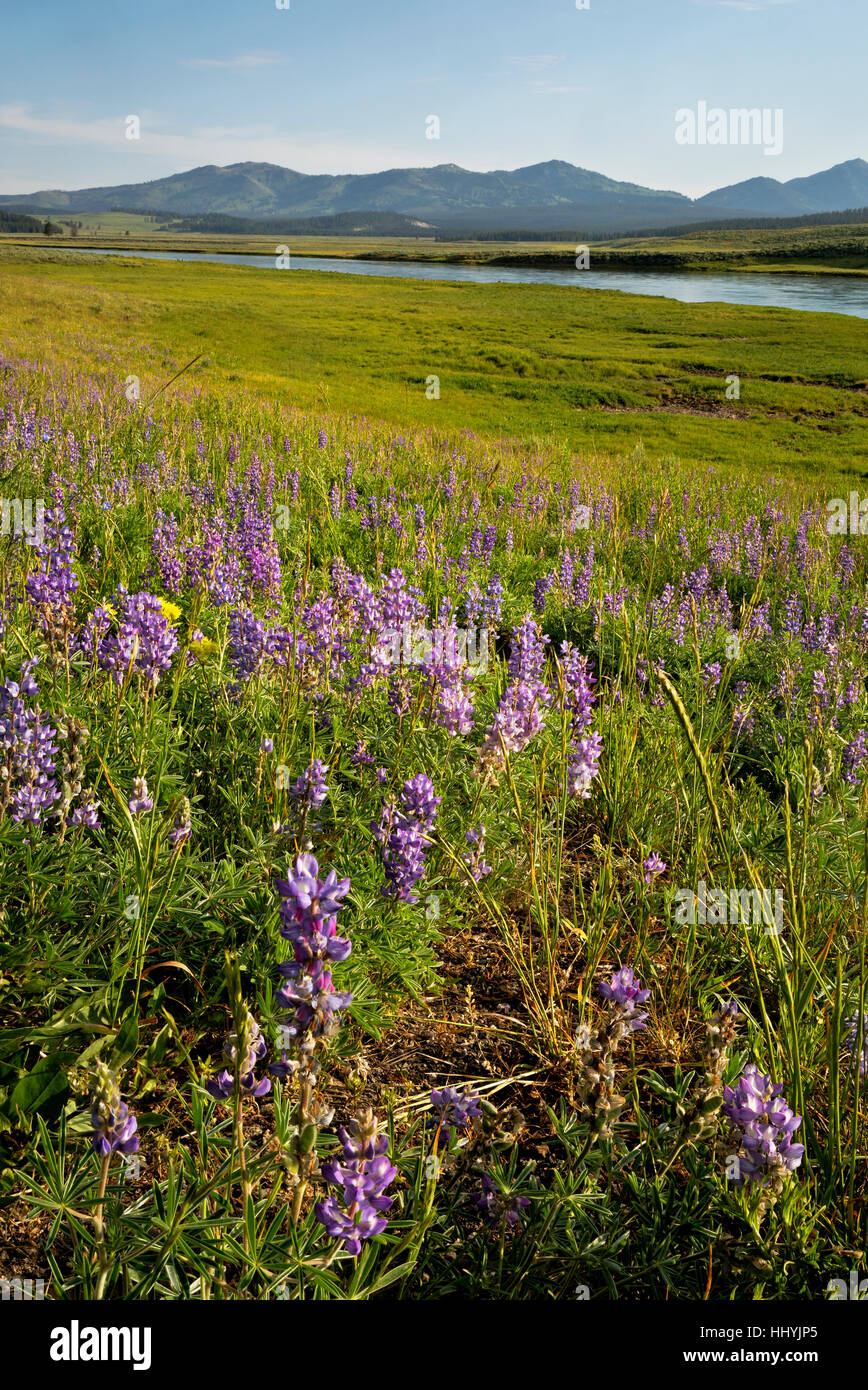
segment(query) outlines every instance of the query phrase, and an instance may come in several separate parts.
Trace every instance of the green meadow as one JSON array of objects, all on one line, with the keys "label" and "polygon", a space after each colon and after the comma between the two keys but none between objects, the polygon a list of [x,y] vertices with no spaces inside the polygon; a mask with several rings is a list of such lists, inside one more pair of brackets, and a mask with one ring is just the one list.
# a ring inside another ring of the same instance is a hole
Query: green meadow
[{"label": "green meadow", "polygon": [[[868,275],[868,232],[864,223],[799,227],[699,229],[675,236],[627,235],[611,238],[588,236],[579,229],[574,236],[549,241],[440,239],[416,237],[309,235],[279,231],[280,221],[266,234],[188,231],[133,212],[59,214],[53,220],[56,226],[68,229],[72,219],[80,225],[74,239],[67,230],[51,236],[51,245],[89,245],[135,250],[166,249],[272,254],[277,239],[289,238],[294,254],[346,258],[425,261],[467,265],[533,265],[555,269],[572,265],[579,242],[588,246],[594,268],[672,268],[694,271]],[[46,244],[44,236],[15,234],[8,242],[30,246]]]},{"label": "green meadow", "polygon": [[[6,501],[0,548],[0,991],[0,1245],[5,1279],[40,1279],[54,1301],[660,1300],[708,1303],[838,1300],[866,1274],[865,1079],[868,1074],[868,618],[865,546],[827,528],[828,501],[865,489],[867,324],[855,318],[526,285],[458,284],[83,255],[48,246],[0,251],[0,479]],[[351,1171],[380,1206],[348,1194],[334,1162],[359,1150],[379,1166]],[[440,644],[421,657],[412,636],[430,627]],[[474,672],[458,626],[483,658]]]},{"label": "green meadow", "polygon": [[187,367],[187,383],[228,395],[240,387],[287,404],[360,414],[411,428],[458,429],[565,449],[581,456],[631,454],[639,447],[650,455],[751,470],[781,468],[810,479],[820,471],[860,477],[868,473],[868,323],[858,318],[760,307],[681,303],[667,299],[536,285],[480,285],[263,270],[225,265],[91,258],[46,246],[34,248],[6,244],[0,250],[0,338],[7,348],[62,362],[74,360],[129,376],[166,378]]}]

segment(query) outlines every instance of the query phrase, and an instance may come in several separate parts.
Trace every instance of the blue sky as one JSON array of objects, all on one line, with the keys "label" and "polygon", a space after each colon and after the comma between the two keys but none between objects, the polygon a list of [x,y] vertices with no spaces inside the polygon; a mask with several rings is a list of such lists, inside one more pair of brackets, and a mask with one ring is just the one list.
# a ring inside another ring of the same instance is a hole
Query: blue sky
[{"label": "blue sky", "polygon": [[[696,195],[757,174],[786,180],[868,153],[868,89],[864,66],[868,43],[866,0],[589,0],[589,9],[576,9],[575,0],[292,0],[284,11],[270,0],[43,0],[4,7],[0,56],[0,193],[139,182],[204,164],[263,159],[311,173],[371,172],[388,167],[454,162],[473,169],[511,168],[557,157],[617,178]],[[782,108],[784,115],[783,151],[769,158],[758,146],[686,146],[674,141],[675,112],[701,102],[720,107]],[[140,117],[141,139],[125,139],[125,117]],[[440,139],[426,139],[426,119],[439,117]]]}]

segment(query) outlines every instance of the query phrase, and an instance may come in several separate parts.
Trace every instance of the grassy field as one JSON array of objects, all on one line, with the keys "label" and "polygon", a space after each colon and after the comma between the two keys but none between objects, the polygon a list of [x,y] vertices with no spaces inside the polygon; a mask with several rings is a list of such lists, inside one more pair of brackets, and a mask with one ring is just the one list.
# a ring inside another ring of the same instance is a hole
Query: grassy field
[{"label": "grassy field", "polygon": [[[51,1300],[394,1300],[779,1302],[846,1298],[868,1262],[865,1083],[868,1072],[868,568],[862,534],[829,528],[830,504],[865,486],[865,323],[855,319],[523,286],[475,286],[78,257],[6,248],[0,261],[0,1047],[0,1253],[4,1279],[39,1280]],[[724,401],[728,373],[742,375],[741,401]]]},{"label": "grassy field", "polygon": [[[598,459],[297,409],[226,378],[182,381],[150,400],[165,365],[151,357],[136,401],[112,336],[153,331],[139,267],[112,267],[128,288],[112,291],[86,268],[54,264],[40,284],[57,311],[29,324],[26,356],[4,355],[0,383],[3,495],[46,502],[38,535],[7,527],[0,546],[0,985],[7,1026],[0,1038],[0,1238],[6,1278],[42,1279],[47,1299],[144,1299],[823,1300],[865,1273],[866,839],[866,559],[858,540],[827,531],[828,478],[774,478],[761,454],[746,476],[652,459]],[[254,332],[241,274],[239,336]],[[29,315],[36,291],[11,276]]]},{"label": "grassy field", "polygon": [[[18,350],[109,366],[123,378],[162,372],[164,380],[198,356],[189,379],[204,390],[247,389],[297,405],[355,412],[409,427],[460,428],[534,441],[586,456],[646,450],[650,454],[735,466],[748,473],[763,465],[813,476],[831,470],[859,478],[868,466],[868,324],[860,319],[745,306],[688,305],[664,299],[533,285],[464,285],[323,275],[295,270],[282,277],[253,269],[204,264],[82,259],[55,248],[24,249],[6,246],[0,252],[0,337]],[[727,399],[727,378],[738,376],[740,399]],[[439,399],[428,399],[430,377],[439,378]]]},{"label": "grassy field", "polygon": [[[694,271],[868,275],[868,234],[863,223],[807,228],[701,231],[676,237],[623,237],[612,240],[588,239],[593,268],[674,268]],[[574,264],[577,238],[551,242],[434,240],[430,238],[306,236],[293,235],[287,238],[295,254],[392,260],[418,260],[471,265],[521,265],[554,268]],[[144,215],[119,213],[91,214],[73,215],[83,225],[76,238],[67,235],[52,237],[49,244],[102,246],[134,250],[166,248],[199,251],[273,254],[278,232],[265,237],[162,231]],[[33,245],[45,243],[45,237],[8,235],[0,241]]]}]

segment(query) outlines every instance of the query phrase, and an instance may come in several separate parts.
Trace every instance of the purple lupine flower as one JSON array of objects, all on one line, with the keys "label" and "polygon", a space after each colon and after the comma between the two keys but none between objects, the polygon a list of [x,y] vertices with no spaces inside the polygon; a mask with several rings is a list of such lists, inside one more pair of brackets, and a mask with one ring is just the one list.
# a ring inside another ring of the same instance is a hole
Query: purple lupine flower
[{"label": "purple lupine flower", "polygon": [[481,1212],[489,1225],[496,1226],[502,1221],[510,1227],[515,1227],[519,1223],[521,1214],[530,1204],[530,1199],[523,1196],[505,1196],[488,1173],[483,1173],[481,1179],[481,1190],[473,1199],[474,1204]]},{"label": "purple lupine flower", "polygon": [[425,871],[425,855],[429,841],[420,826],[411,818],[399,812],[393,803],[388,801],[383,804],[380,822],[371,822],[371,828],[382,849],[382,855],[387,881],[382,890],[383,894],[411,904],[418,902],[418,897],[411,891]]},{"label": "purple lupine flower", "polygon": [[484,824],[480,824],[478,829],[469,829],[465,835],[465,840],[473,848],[464,855],[464,861],[468,866],[471,875],[475,882],[479,882],[485,876],[491,872],[491,867],[485,860],[485,841],[486,833]]},{"label": "purple lupine flower", "polygon": [[535,583],[533,600],[534,610],[539,616],[543,615],[545,609],[547,596],[556,582],[557,576],[555,572],[551,572],[537,578]]},{"label": "purple lupine flower", "polygon": [[274,744],[273,739],[265,737],[262,737],[260,744],[260,753],[263,755],[268,755],[273,752]]},{"label": "purple lupine flower", "polygon": [[127,802],[131,815],[138,816],[153,809],[154,803],[153,799],[150,795],[146,779],[142,777],[136,777],[133,784],[133,795]]},{"label": "purple lupine flower", "polygon": [[508,664],[508,673],[514,681],[524,682],[551,698],[542,680],[546,662],[546,648],[549,638],[542,635],[536,622],[528,614],[512,633],[511,649]]},{"label": "purple lupine flower", "polygon": [[795,1115],[783,1096],[783,1083],[771,1083],[770,1077],[761,1073],[755,1064],[749,1062],[735,1087],[724,1087],[723,1112],[739,1131],[739,1175],[735,1182],[757,1182],[763,1185],[772,1180],[778,1181],[789,1176],[800,1164],[804,1153],[804,1146],[793,1142],[792,1136],[802,1123],[802,1116]]},{"label": "purple lupine flower", "polygon": [[74,649],[84,654],[93,662],[97,660],[102,640],[109,631],[112,623],[112,614],[107,607],[100,605],[90,614],[82,628],[80,635],[73,640]]},{"label": "purple lupine flower", "polygon": [[288,1049],[312,1051],[311,1043],[334,1032],[338,1023],[337,1015],[349,1006],[353,994],[334,989],[330,965],[344,961],[351,952],[350,940],[337,935],[337,914],[350,887],[350,879],[339,880],[332,869],[324,880],[319,878],[319,864],[312,854],[301,854],[286,880],[277,880],[275,886],[283,899],[280,909],[280,934],[293,945],[293,957],[278,967],[285,982],[276,999],[286,1012],[282,1027],[284,1045],[280,1062],[271,1064],[272,1074],[285,1078],[298,1069],[298,1060],[288,1058]]},{"label": "purple lupine flower", "polygon": [[631,967],[621,967],[613,974],[609,983],[601,982],[598,985],[599,992],[614,1005],[617,1005],[625,1019],[629,1020],[630,1031],[639,1031],[644,1029],[648,1013],[635,1013],[636,1005],[643,1003],[650,996],[651,990],[642,988]]},{"label": "purple lupine flower", "polygon": [[93,1150],[103,1158],[115,1152],[129,1155],[138,1151],[137,1120],[122,1101],[115,1074],[103,1062],[98,1062],[96,1069],[96,1083],[92,1102],[91,1123],[95,1132],[91,1140]]},{"label": "purple lupine flower", "polygon": [[441,686],[438,706],[435,717],[437,724],[452,736],[469,734],[472,730],[474,707],[473,699],[465,687],[458,683]]},{"label": "purple lupine flower", "polygon": [[235,1094],[235,1074],[239,1075],[241,1093],[260,1098],[271,1090],[271,1082],[267,1076],[258,1081],[255,1076],[255,1065],[265,1057],[267,1050],[266,1042],[256,1021],[248,1014],[244,1031],[244,1040],[242,1046],[236,1033],[232,1032],[227,1037],[223,1052],[224,1068],[218,1075],[205,1083],[205,1087],[214,1098],[220,1100],[230,1100]]},{"label": "purple lupine flower", "polygon": [[[812,692],[815,705],[819,711],[829,707],[831,696],[828,684],[828,678],[825,669],[819,668],[814,671],[812,679]],[[814,714],[812,722],[816,724],[818,718]]]},{"label": "purple lupine flower", "polygon": [[406,623],[412,623],[425,615],[426,609],[422,599],[421,590],[416,586],[409,584],[403,570],[394,567],[383,582],[378,596],[382,617],[382,625],[387,629],[401,629]]},{"label": "purple lupine flower", "polygon": [[452,1087],[445,1087],[440,1090],[432,1089],[430,1099],[433,1113],[426,1120],[427,1127],[434,1129],[448,1145],[454,1133],[466,1131],[470,1127],[472,1120],[481,1116],[479,1095],[470,1091],[463,1093]]},{"label": "purple lupine flower", "polygon": [[468,626],[474,626],[478,623],[482,608],[482,595],[476,582],[474,580],[465,593],[464,600],[465,619]]},{"label": "purple lupine flower", "polygon": [[550,692],[540,684],[519,680],[511,683],[500,701],[492,724],[487,731],[481,754],[495,762],[502,762],[506,756],[519,754],[544,727],[544,708],[551,698]]},{"label": "purple lupine flower", "polygon": [[388,1222],[387,1213],[395,1200],[386,1195],[386,1190],[397,1175],[397,1168],[390,1162],[388,1137],[379,1133],[379,1125],[371,1110],[361,1112],[348,1128],[339,1128],[342,1151],[341,1157],[328,1160],[322,1164],[321,1171],[327,1182],[342,1191],[343,1208],[337,1197],[330,1195],[315,1205],[315,1215],[330,1237],[342,1242],[347,1253],[356,1256],[360,1253],[362,1242],[382,1233]]},{"label": "purple lupine flower", "polygon": [[562,708],[569,715],[572,738],[570,745],[570,761],[567,771],[567,794],[584,800],[590,798],[590,784],[599,771],[599,762],[603,747],[602,735],[597,732],[586,734],[593,718],[593,708],[596,698],[594,691],[596,680],[590,670],[588,658],[567,642],[561,644],[561,666],[563,682]]},{"label": "purple lupine flower", "polygon": [[314,759],[310,765],[289,789],[289,795],[297,810],[304,811],[322,806],[330,794],[325,775],[329,769],[320,759]]},{"label": "purple lupine flower", "polygon": [[494,1182],[488,1174],[484,1173],[481,1179],[481,1191],[473,1199],[474,1203],[489,1221],[496,1219],[496,1200],[499,1192]]},{"label": "purple lupine flower", "polygon": [[350,879],[338,881],[335,872],[331,870],[324,881],[318,878],[319,867],[316,858],[310,854],[303,854],[297,857],[295,866],[286,879],[276,881],[277,890],[286,901],[281,908],[281,915],[284,922],[293,921],[297,923],[318,922],[325,918],[333,918],[342,905],[341,901],[349,891]]},{"label": "purple lupine flower", "polygon": [[594,691],[596,680],[590,669],[588,658],[569,643],[564,641],[561,645],[561,659],[564,688],[563,702],[565,710],[569,713],[573,734],[579,737],[587,728],[593,720],[593,709],[596,699]]},{"label": "purple lupine flower", "polygon": [[858,1067],[860,1077],[864,1080],[868,1072],[868,1014],[863,1014],[861,1021],[862,1044],[859,1050],[860,1019],[858,1012],[844,1020],[844,1025],[848,1030],[843,1040],[842,1046],[844,1050],[852,1055],[852,1063],[854,1067]]},{"label": "purple lupine flower", "polygon": [[[267,658],[271,658],[278,667],[284,667],[288,664],[289,654],[296,651],[296,638],[291,632],[279,627],[268,629],[263,620],[257,618],[249,609],[233,612],[229,621],[229,657],[231,665],[241,682],[262,673]],[[300,642],[296,657],[297,661],[304,647]]]},{"label": "purple lupine flower", "polygon": [[168,515],[157,508],[151,543],[151,552],[162,587],[168,592],[177,594],[182,592],[184,581],[184,573],[182,557],[179,553],[179,524],[174,515]]},{"label": "purple lupine flower", "polygon": [[178,848],[189,840],[192,831],[190,799],[184,797],[182,801],[182,808],[168,835],[169,844],[173,850]]},{"label": "purple lupine flower", "polygon": [[424,830],[430,829],[435,821],[442,798],[435,795],[432,781],[426,774],[420,773],[404,782],[401,794],[402,805],[406,813],[416,819]]},{"label": "purple lupine flower", "polygon": [[435,640],[425,654],[423,661],[428,682],[437,695],[436,723],[452,736],[465,735],[473,729],[474,704],[466,686],[471,676],[465,670],[465,653],[461,651],[458,631],[450,621],[445,628],[435,630]]},{"label": "purple lupine flower", "polygon": [[630,967],[621,967],[612,975],[609,983],[600,982],[597,989],[609,1003],[597,1027],[584,1022],[576,1032],[576,1046],[581,1062],[579,1081],[581,1113],[591,1121],[591,1142],[613,1138],[620,1115],[627,1102],[625,1097],[616,1094],[615,1055],[621,1043],[633,1033],[644,1029],[647,1012],[636,1013],[636,1005],[644,1003],[651,990],[642,990],[639,981]]},{"label": "purple lupine flower", "polygon": [[851,785],[857,785],[859,780],[858,775],[868,756],[868,742],[865,729],[860,729],[852,741],[847,744],[843,752],[841,766],[841,774],[844,781]]},{"label": "purple lupine flower", "polygon": [[229,656],[230,662],[239,678],[243,680],[261,671],[268,651],[266,624],[248,609],[242,612],[232,612],[229,623]]},{"label": "purple lupine flower", "polygon": [[42,535],[31,541],[32,548],[40,558],[40,568],[31,572],[26,581],[26,592],[33,605],[40,610],[44,626],[50,621],[49,612],[59,613],[72,608],[73,597],[79,586],[74,570],[75,542],[72,530],[67,526],[63,506],[59,503],[54,507],[46,510],[43,517]]},{"label": "purple lupine flower", "polygon": [[418,903],[418,897],[411,891],[425,872],[425,856],[431,843],[429,832],[433,828],[441,798],[434,794],[433,784],[426,774],[419,774],[414,778],[406,781],[401,792],[401,810],[391,801],[384,801],[379,822],[371,822],[375,838],[382,848],[382,855],[387,881],[382,890],[383,894],[410,904]]},{"label": "purple lupine flower", "polygon": [[406,676],[403,672],[397,672],[390,679],[387,699],[389,707],[400,721],[409,711],[412,704],[412,692],[410,683]]},{"label": "purple lupine flower", "polygon": [[57,783],[55,729],[44,720],[38,707],[29,709],[24,700],[39,692],[31,672],[37,661],[31,659],[22,666],[19,682],[9,681],[0,684],[0,769],[4,773],[0,785],[0,815],[7,804],[11,805],[13,822],[38,825],[62,797]]},{"label": "purple lupine flower", "polygon": [[482,605],[482,614],[484,621],[488,627],[493,627],[500,619],[503,604],[504,588],[499,575],[493,574],[490,579]]},{"label": "purple lupine flower", "polygon": [[66,818],[66,824],[68,828],[86,827],[91,828],[98,828],[101,824],[97,813],[101,803],[93,799],[92,795],[83,796],[78,806],[71,809]]},{"label": "purple lupine flower", "polygon": [[18,783],[11,800],[13,821],[33,825],[40,823],[45,815],[61,797],[55,778],[56,765],[54,757],[57,751],[54,728],[41,720],[39,713],[34,713],[28,723],[19,732],[19,741],[14,751],[13,764],[18,776]]},{"label": "purple lupine flower", "polygon": [[704,688],[709,691],[716,689],[720,682],[722,672],[722,668],[719,662],[704,664],[702,670],[702,676]]},{"label": "purple lupine flower", "polygon": [[571,601],[574,581],[574,567],[571,551],[567,548],[562,554],[558,577],[561,589],[567,602]]},{"label": "purple lupine flower", "polygon": [[601,734],[595,732],[571,744],[572,756],[567,772],[567,790],[569,795],[585,799],[590,798],[590,784],[599,771],[599,761],[603,747],[603,739]]},{"label": "purple lupine flower", "polygon": [[657,851],[652,851],[650,855],[643,860],[644,880],[646,885],[650,885],[652,878],[663,873],[667,866]]},{"label": "purple lupine flower", "polygon": [[119,619],[117,633],[106,631],[96,642],[96,654],[100,667],[111,672],[116,685],[121,686],[130,673],[136,673],[145,679],[146,683],[156,687],[162,674],[170,669],[172,656],[179,646],[178,634],[163,611],[161,599],[146,592],[130,595],[120,587],[117,600],[123,605],[123,616]]}]

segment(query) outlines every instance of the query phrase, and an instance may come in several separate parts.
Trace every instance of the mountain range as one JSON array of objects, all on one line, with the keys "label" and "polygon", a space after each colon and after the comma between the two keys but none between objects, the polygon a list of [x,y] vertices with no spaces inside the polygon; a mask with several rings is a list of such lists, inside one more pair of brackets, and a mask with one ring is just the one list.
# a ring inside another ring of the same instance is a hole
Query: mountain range
[{"label": "mountain range", "polygon": [[695,200],[671,190],[657,190],[613,179],[557,159],[509,171],[476,172],[451,164],[358,175],[309,175],[268,163],[243,162],[223,167],[209,165],[148,182],[73,190],[48,189],[28,194],[0,196],[0,207],[21,211],[87,213],[122,208],[187,215],[219,213],[245,217],[312,217],[364,211],[390,212],[435,223],[441,228],[547,226],[553,228],[646,227],[719,217],[765,216],[781,217],[868,205],[868,162],[858,157],[815,174],[782,182],[769,177],[755,178],[715,190]]}]

